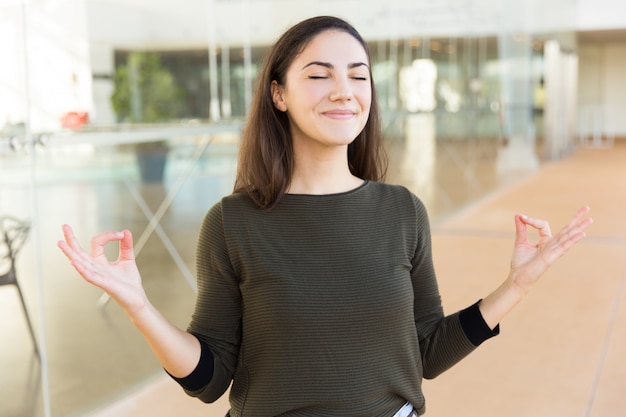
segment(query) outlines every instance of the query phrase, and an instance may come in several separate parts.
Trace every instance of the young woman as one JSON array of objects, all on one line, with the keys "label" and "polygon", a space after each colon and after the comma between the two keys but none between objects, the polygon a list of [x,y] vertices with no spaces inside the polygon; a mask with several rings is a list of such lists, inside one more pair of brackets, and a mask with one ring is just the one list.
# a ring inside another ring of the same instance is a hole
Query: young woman
[{"label": "young woman", "polygon": [[[583,206],[566,227],[553,237],[546,221],[519,215],[515,217],[516,237],[509,275],[495,291],[460,312],[444,316],[431,257],[430,229],[426,211],[419,199],[403,187],[384,184],[384,156],[369,54],[365,42],[353,27],[339,18],[323,16],[305,20],[286,31],[268,54],[242,141],[235,191],[208,210],[200,231],[197,248],[198,297],[188,330],[179,330],[158,313],[146,297],[134,259],[131,232],[106,232],[92,239],[90,255],[81,248],[69,226],[63,226],[65,239],[58,244],[80,275],[115,298],[147,340],[165,369],[189,394],[209,403],[220,397],[232,383],[230,416],[382,417],[422,415],[426,408],[421,388],[422,378],[433,378],[459,361],[485,340],[497,334],[499,322],[552,263],[584,236],[583,230],[592,222]],[[104,257],[104,245],[118,241],[120,245],[119,259],[111,263]],[[540,239],[535,245],[527,240],[527,227],[538,229]]]}]

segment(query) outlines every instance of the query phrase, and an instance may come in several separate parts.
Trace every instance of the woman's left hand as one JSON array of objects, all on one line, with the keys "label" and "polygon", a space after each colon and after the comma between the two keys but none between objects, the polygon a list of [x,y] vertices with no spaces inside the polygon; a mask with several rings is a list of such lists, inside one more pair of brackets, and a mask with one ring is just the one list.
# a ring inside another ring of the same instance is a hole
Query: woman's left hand
[{"label": "woman's left hand", "polygon": [[[588,206],[583,206],[576,213],[570,222],[556,234],[552,235],[548,221],[537,219],[522,215],[515,215],[516,235],[514,249],[511,261],[511,268],[510,277],[512,284],[526,292],[551,265],[564,254],[577,242],[585,236],[584,229],[592,223],[592,218],[586,216],[590,209]],[[539,238],[535,244],[528,240],[528,227],[538,230]]]}]

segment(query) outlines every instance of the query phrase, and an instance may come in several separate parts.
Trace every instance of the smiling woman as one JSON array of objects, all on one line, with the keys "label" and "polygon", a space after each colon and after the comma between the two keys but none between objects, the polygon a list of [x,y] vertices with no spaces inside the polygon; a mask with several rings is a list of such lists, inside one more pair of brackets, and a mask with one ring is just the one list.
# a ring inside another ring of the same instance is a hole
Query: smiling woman
[{"label": "smiling woman", "polygon": [[[297,165],[295,159],[301,155],[294,152],[297,140],[292,140],[292,134],[297,133],[299,138],[310,136],[321,138],[320,133],[313,134],[303,129],[321,130],[324,125],[318,123],[322,117],[322,112],[335,111],[348,111],[354,114],[344,126],[340,137],[347,149],[347,157],[339,161],[345,174],[365,180],[379,181],[385,178],[387,158],[384,152],[379,110],[371,70],[369,50],[361,35],[348,22],[332,17],[323,16],[310,19],[292,27],[278,40],[268,53],[258,82],[259,88],[253,99],[248,123],[241,144],[239,169],[235,186],[236,191],[244,191],[263,208],[274,207],[288,190],[293,193],[300,189],[296,175],[307,174],[309,168],[303,165],[314,160],[302,160]],[[313,154],[326,161],[331,154],[319,155],[317,151]],[[326,165],[316,175],[327,172],[330,166]],[[353,179],[343,187],[359,183]],[[341,158],[336,148],[332,155]],[[292,121],[307,124],[293,126]],[[308,185],[319,186],[314,179]],[[300,173],[294,171],[298,167],[304,168]],[[327,122],[332,120],[326,115]]]},{"label": "smiling woman", "polygon": [[362,45],[352,36],[342,31],[331,30],[321,33],[311,40],[304,51],[295,58],[288,71],[283,85],[274,79],[271,84],[273,102],[277,109],[287,114],[295,158],[295,168],[287,192],[305,194],[325,194],[346,191],[358,186],[363,180],[350,172],[346,155],[347,148],[363,129],[369,117],[372,95],[372,88],[368,56]]},{"label": "smiling woman", "polygon": [[[457,313],[444,315],[432,258],[428,215],[420,199],[404,187],[382,183],[385,170],[378,110],[367,47],[358,32],[344,20],[324,15],[300,22],[282,35],[267,56],[242,141],[235,191],[208,210],[200,229],[196,250],[198,293],[194,312],[187,330],[177,328],[155,309],[146,296],[134,258],[132,237],[129,230],[104,232],[91,240],[91,255],[81,248],[69,226],[63,226],[65,240],[58,245],[81,275],[115,299],[146,338],[163,367],[189,395],[213,403],[231,386],[229,416],[408,417],[425,413],[422,378],[434,378],[461,360],[487,339],[498,334],[500,319],[519,302],[548,267],[584,236],[584,229],[592,222],[583,206],[563,229],[553,236],[546,221],[519,215],[515,217],[516,238],[508,276],[494,292]],[[110,263],[103,254],[105,244],[119,241],[120,258]],[[526,234],[529,227],[539,230],[540,242],[531,245]]]}]

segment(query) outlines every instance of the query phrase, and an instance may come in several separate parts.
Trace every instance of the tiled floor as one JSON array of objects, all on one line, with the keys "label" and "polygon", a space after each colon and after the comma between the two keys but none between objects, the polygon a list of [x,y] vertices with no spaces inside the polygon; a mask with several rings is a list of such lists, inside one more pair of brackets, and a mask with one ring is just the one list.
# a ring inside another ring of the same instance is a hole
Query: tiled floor
[{"label": "tiled floor", "polygon": [[[503,321],[501,336],[487,342],[461,363],[435,380],[425,382],[428,416],[535,417],[621,417],[626,415],[626,361],[626,195],[626,143],[618,141],[611,149],[580,148],[562,160],[542,164],[538,171],[522,176],[494,176],[493,162],[497,148],[475,142],[428,148],[392,151],[391,182],[403,182],[424,199],[432,217],[435,260],[446,312],[455,311],[485,295],[505,278],[513,239],[513,214],[520,212],[549,219],[554,230],[563,225],[581,204],[590,204],[594,220],[587,237],[550,270],[530,295]],[[54,416],[126,417],[223,416],[228,408],[227,396],[208,406],[188,397],[160,371],[140,337],[113,304],[97,308],[100,292],[81,282],[55,250],[42,252],[49,363],[48,368]],[[233,180],[228,168],[188,178],[161,221],[162,235],[156,230],[146,242],[138,258],[147,290],[155,303],[173,321],[185,327],[194,293],[186,281],[185,269],[171,260],[174,247],[185,265],[193,265],[193,248],[197,223],[205,208],[227,191]],[[155,213],[166,194],[177,187],[170,183],[167,188],[148,187],[117,179],[85,183],[74,181],[52,181],[37,194],[46,211],[39,225],[42,247],[53,247],[61,222],[72,222],[85,242],[91,234],[106,228],[131,227],[138,242],[147,224],[145,207]],[[35,416],[42,394],[36,390],[39,366],[33,357],[12,295],[0,288],[0,312],[18,318],[0,325],[0,341],[9,333],[20,352],[0,346],[0,360],[9,357],[12,363],[0,362],[0,415],[8,417]],[[216,162],[231,169],[234,153],[228,151],[211,157],[209,171]],[[25,278],[33,313],[37,317],[36,284]],[[17,191],[3,186],[0,196],[18,201]],[[21,265],[26,278],[35,266]],[[8,379],[15,382],[10,390],[4,388]]]},{"label": "tiled floor", "polygon": [[[518,212],[549,219],[554,230],[565,224],[577,208],[584,204],[591,205],[594,224],[588,229],[588,236],[547,272],[537,287],[503,322],[501,336],[488,342],[467,360],[438,379],[427,383],[430,416],[469,415],[474,416],[562,416],[617,417],[626,415],[626,398],[623,393],[626,382],[626,234],[626,145],[622,143],[611,149],[580,149],[563,160],[545,165],[536,173],[517,184],[499,192],[446,220],[435,228],[435,251],[444,300],[449,311],[463,306],[469,299],[481,297],[505,275],[512,238],[512,215]],[[455,256],[455,262],[446,262],[449,256]],[[456,400],[449,401],[452,392]]]}]

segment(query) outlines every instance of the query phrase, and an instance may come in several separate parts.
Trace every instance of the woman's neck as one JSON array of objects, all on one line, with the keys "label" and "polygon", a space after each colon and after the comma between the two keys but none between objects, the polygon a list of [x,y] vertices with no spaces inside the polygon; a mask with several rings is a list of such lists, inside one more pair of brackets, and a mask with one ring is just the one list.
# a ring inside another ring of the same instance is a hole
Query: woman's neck
[{"label": "woman's neck", "polygon": [[355,176],[350,172],[347,160],[347,154],[341,155],[330,155],[313,157],[311,156],[296,158],[294,170],[287,193],[292,194],[311,194],[315,195],[332,194],[348,191],[358,187],[363,183],[362,179]]}]

